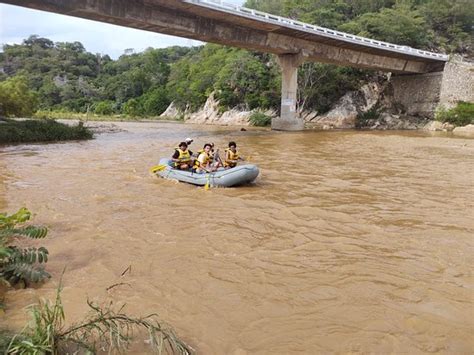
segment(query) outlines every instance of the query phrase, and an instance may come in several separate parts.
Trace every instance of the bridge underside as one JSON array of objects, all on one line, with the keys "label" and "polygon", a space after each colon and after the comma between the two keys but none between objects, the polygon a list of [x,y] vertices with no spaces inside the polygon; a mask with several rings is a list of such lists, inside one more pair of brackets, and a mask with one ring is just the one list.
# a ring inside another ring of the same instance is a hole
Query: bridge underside
[{"label": "bridge underside", "polygon": [[283,55],[288,54],[301,54],[306,61],[314,61],[361,68],[366,68],[398,73],[422,73],[442,70],[444,63],[434,60],[412,57],[400,53],[396,53],[319,38],[315,35],[298,38],[289,29],[284,34],[281,29],[275,28],[268,24],[261,23],[237,16],[226,16],[222,13],[181,1],[171,0],[137,0],[133,1],[115,0],[1,0],[1,2],[42,10],[139,29],[208,42]]}]

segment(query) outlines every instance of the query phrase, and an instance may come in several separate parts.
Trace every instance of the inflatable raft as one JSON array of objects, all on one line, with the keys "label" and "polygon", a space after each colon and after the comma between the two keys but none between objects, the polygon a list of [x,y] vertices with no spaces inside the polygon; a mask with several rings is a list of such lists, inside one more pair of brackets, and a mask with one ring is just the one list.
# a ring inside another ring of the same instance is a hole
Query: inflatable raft
[{"label": "inflatable raft", "polygon": [[242,185],[250,183],[256,179],[259,174],[258,166],[249,164],[243,165],[239,165],[235,168],[227,169],[222,168],[214,172],[201,174],[188,171],[174,169],[172,166],[172,162],[168,159],[160,159],[160,165],[167,167],[155,173],[163,178],[175,180],[195,185],[202,186],[207,184],[211,187],[229,187]]}]

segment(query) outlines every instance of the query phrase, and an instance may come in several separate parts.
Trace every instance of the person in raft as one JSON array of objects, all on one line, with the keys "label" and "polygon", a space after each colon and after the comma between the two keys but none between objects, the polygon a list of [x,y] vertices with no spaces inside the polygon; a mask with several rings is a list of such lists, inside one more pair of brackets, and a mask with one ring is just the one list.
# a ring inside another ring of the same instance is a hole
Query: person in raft
[{"label": "person in raft", "polygon": [[238,161],[241,160],[241,161],[245,160],[243,157],[239,156],[236,143],[232,141],[233,142],[229,142],[228,147],[225,151],[225,156],[224,167],[227,169],[233,168],[237,166]]},{"label": "person in raft", "polygon": [[210,143],[206,143],[200,153],[197,159],[194,163],[194,168],[193,168],[196,173],[203,173],[215,171],[216,169],[215,167],[211,165],[211,163],[210,156],[212,147]]},{"label": "person in raft", "polygon": [[183,141],[187,144],[188,148],[188,152],[189,151],[191,156],[193,156],[194,155],[192,151],[191,152],[190,147],[193,141],[193,139],[189,138],[187,138]]},{"label": "person in raft", "polygon": [[188,146],[186,142],[181,142],[178,147],[179,148],[176,148],[174,153],[172,157],[172,161],[174,162],[174,168],[181,170],[188,170],[191,168],[192,164],[192,160],[190,151],[188,150]]}]

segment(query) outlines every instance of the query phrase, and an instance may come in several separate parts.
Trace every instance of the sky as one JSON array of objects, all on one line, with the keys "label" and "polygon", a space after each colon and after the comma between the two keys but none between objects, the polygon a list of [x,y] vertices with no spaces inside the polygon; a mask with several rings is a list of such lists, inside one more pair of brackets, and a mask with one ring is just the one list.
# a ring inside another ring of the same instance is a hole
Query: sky
[{"label": "sky", "polygon": [[[122,55],[126,49],[132,49],[136,52],[140,52],[149,47],[160,48],[176,45],[185,46],[192,46],[201,45],[199,41],[164,35],[97,22],[24,8],[0,3],[0,46],[7,44],[21,44],[23,40],[33,34],[50,39],[55,42],[71,42],[78,41],[82,43],[88,52],[106,54],[115,59]],[[225,0],[225,2],[242,6],[245,0]]]}]

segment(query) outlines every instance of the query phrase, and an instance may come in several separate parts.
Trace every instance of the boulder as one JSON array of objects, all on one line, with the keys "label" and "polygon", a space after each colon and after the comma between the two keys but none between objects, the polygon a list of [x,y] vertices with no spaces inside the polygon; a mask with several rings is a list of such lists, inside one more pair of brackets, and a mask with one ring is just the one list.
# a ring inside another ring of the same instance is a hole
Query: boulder
[{"label": "boulder", "polygon": [[439,131],[450,132],[454,130],[455,128],[454,124],[448,123],[443,123],[439,121],[430,121],[421,129],[428,131]]},{"label": "boulder", "polygon": [[443,123],[438,121],[429,121],[423,128],[423,130],[430,131],[443,131]]},{"label": "boulder", "polygon": [[470,124],[462,127],[458,127],[454,128],[453,133],[457,135],[472,136],[474,136],[474,124]]}]

